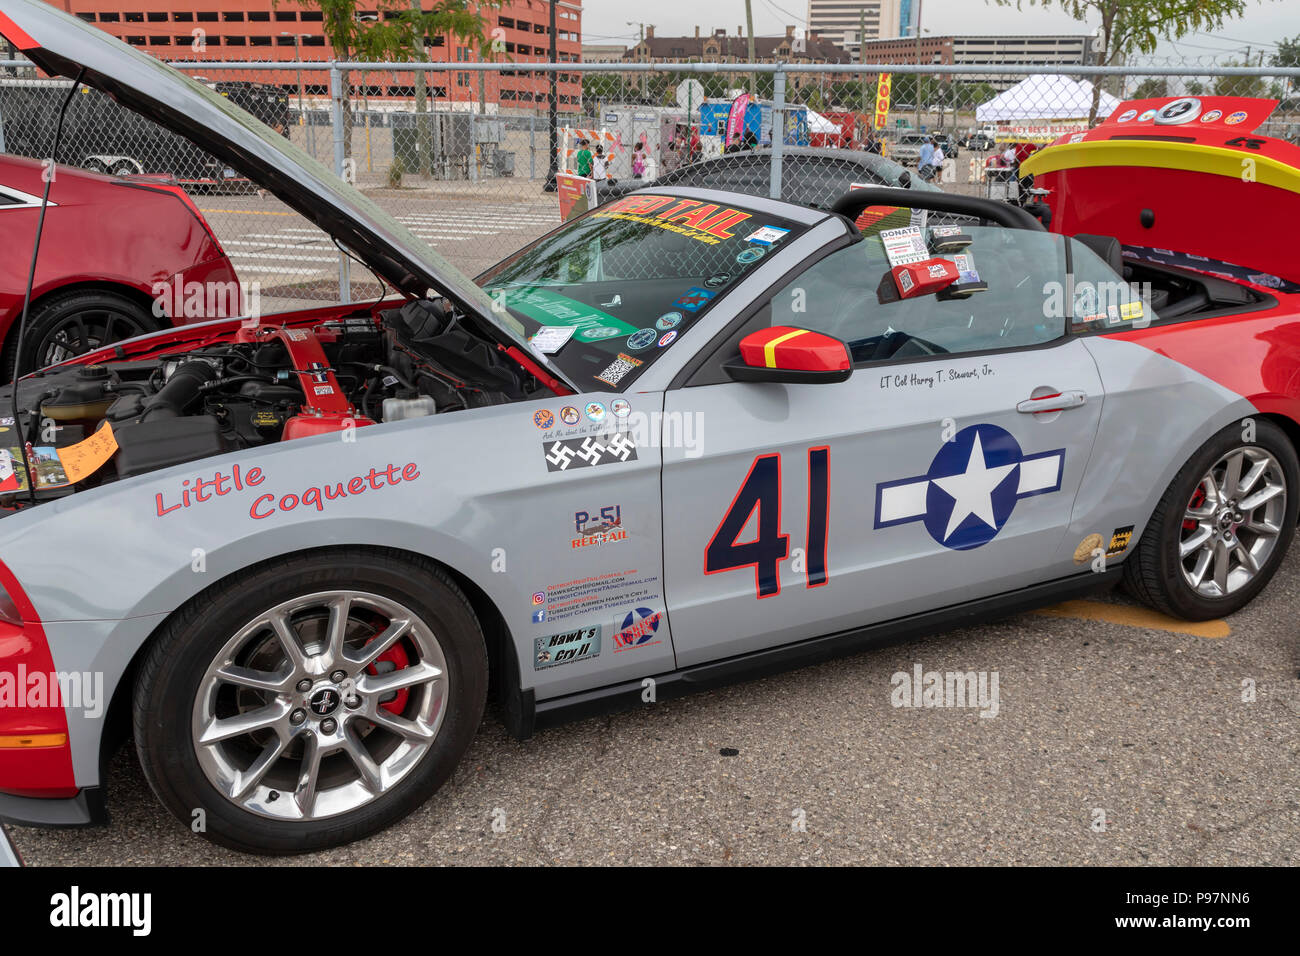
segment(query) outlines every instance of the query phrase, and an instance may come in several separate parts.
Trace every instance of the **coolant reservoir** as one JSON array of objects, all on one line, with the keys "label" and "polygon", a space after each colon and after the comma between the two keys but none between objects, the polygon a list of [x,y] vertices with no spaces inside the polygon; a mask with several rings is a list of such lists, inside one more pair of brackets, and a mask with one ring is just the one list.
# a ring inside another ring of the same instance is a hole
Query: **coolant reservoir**
[{"label": "coolant reservoir", "polygon": [[423,396],[413,399],[388,398],[384,400],[382,406],[382,414],[384,422],[391,422],[414,418],[427,417],[436,414],[436,403],[432,397]]}]

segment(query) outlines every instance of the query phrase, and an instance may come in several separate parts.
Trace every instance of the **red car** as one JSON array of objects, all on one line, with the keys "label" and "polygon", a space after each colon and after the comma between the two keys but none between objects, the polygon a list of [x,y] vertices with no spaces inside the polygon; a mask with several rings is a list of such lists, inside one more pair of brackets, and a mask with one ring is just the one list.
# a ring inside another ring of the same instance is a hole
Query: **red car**
[{"label": "red car", "polygon": [[[12,380],[16,364],[28,372],[116,341],[184,322],[239,314],[242,300],[234,268],[202,214],[182,188],[164,179],[145,177],[113,177],[55,165],[21,356],[18,352],[18,329],[30,263],[29,254],[0,256],[0,375]],[[40,160],[0,155],[0,227],[8,250],[31,249],[39,214],[46,166]],[[190,309],[172,309],[172,301],[194,304]],[[201,299],[191,295],[196,288],[204,293]]]}]

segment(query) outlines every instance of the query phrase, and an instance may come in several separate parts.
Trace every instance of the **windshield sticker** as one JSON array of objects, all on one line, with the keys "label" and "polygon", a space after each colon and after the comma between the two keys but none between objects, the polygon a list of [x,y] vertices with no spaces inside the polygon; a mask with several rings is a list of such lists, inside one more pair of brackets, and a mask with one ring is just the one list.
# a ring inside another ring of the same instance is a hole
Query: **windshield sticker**
[{"label": "windshield sticker", "polygon": [[953,262],[958,272],[960,282],[976,282],[980,281],[978,272],[975,268],[973,255],[966,253],[953,256]]},{"label": "windshield sticker", "polygon": [[669,331],[662,336],[658,341],[658,346],[661,348],[666,347],[676,340],[678,333],[675,331]]},{"label": "windshield sticker", "polygon": [[662,331],[666,331],[677,327],[683,321],[683,316],[681,312],[673,311],[662,315],[655,321],[656,328]]},{"label": "windshield sticker", "polygon": [[494,298],[503,296],[508,307],[513,308],[545,326],[571,327],[578,330],[578,338],[588,342],[632,333],[636,328],[596,308],[543,288],[530,286],[519,288],[504,288],[491,291]]},{"label": "windshield sticker", "polygon": [[641,360],[636,359],[621,352],[615,361],[594,378],[612,386],[617,386],[623,377],[643,364]]},{"label": "windshield sticker", "polygon": [[666,196],[642,196],[638,195],[615,201],[592,213],[593,218],[618,219],[646,224],[670,231],[709,244],[715,244],[735,236],[731,228],[750,218],[751,214],[739,210],[697,200],[678,199]]},{"label": "windshield sticker", "polygon": [[698,287],[691,287],[687,292],[672,302],[673,306],[693,312],[697,311],[708,303],[715,294],[709,290]]},{"label": "windshield sticker", "polygon": [[746,241],[763,245],[771,245],[777,242],[789,233],[790,230],[772,226],[762,226],[753,233],[746,237]]},{"label": "windshield sticker", "polygon": [[750,264],[762,258],[766,254],[767,248],[756,246],[742,250],[736,257],[736,262],[740,264]]},{"label": "windshield sticker", "polygon": [[530,339],[530,343],[541,354],[553,354],[559,351],[572,337],[577,329],[571,326],[542,326]]},{"label": "windshield sticker", "polygon": [[583,329],[577,333],[578,337],[583,340],[589,342],[593,342],[611,338],[619,337],[627,333],[627,327],[622,327],[618,328],[609,326],[602,326],[598,327]]},{"label": "windshield sticker", "polygon": [[920,226],[909,226],[903,228],[883,230],[880,235],[889,264],[895,266],[923,261],[931,257]]},{"label": "windshield sticker", "polygon": [[658,337],[658,332],[652,328],[645,328],[639,330],[628,336],[626,344],[629,349],[638,351],[651,347]]}]

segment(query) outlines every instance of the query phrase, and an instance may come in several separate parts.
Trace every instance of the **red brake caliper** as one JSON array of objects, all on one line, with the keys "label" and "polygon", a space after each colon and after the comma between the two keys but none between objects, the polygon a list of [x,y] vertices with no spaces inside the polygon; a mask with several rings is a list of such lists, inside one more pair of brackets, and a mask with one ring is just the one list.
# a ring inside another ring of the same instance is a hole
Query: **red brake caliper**
[{"label": "red brake caliper", "polygon": [[[408,667],[411,659],[399,642],[378,657],[375,662],[367,668],[367,673],[374,677],[382,673],[388,673]],[[384,709],[396,715],[400,715],[406,708],[409,697],[409,689],[398,690],[393,699],[379,705]],[[381,669],[379,665],[392,665]]]},{"label": "red brake caliper", "polygon": [[[1204,502],[1206,497],[1202,487],[1198,485],[1188,505],[1189,509],[1200,507]],[[1183,530],[1194,530],[1199,526],[1195,520],[1185,518],[1182,523]]]}]

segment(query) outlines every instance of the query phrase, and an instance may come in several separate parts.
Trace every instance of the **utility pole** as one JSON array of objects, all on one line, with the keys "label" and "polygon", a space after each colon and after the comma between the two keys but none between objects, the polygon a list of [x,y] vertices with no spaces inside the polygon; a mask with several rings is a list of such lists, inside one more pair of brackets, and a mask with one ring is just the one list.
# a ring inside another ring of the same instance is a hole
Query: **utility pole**
[{"label": "utility pole", "polygon": [[[549,150],[550,156],[549,173],[543,191],[556,191],[556,175],[558,170],[557,105],[557,93],[558,77],[557,70],[553,67],[548,73],[549,86],[548,97]],[[556,19],[556,0],[549,0],[549,59],[553,65],[558,62],[557,30]]]},{"label": "utility pole", "polygon": [[[860,15],[858,37],[858,62],[860,66],[865,63],[865,6],[860,9]],[[859,75],[860,87],[860,111],[865,113],[867,100],[866,83],[866,73],[861,71]]]},{"label": "utility pole", "polygon": [[[752,65],[755,61],[755,43],[752,13],[752,0],[745,0],[746,22],[748,41],[748,60]],[[751,98],[756,96],[756,75],[751,69],[749,85]]]},{"label": "utility pole", "polygon": [[[917,0],[916,31],[916,60],[918,67],[922,64],[922,0]],[[921,128],[920,120],[921,112],[921,74],[917,72],[915,86],[916,128],[919,132]]]},{"label": "utility pole", "polygon": [[[432,145],[429,127],[426,117],[420,114],[428,113],[428,106],[425,71],[421,69],[415,72],[415,99],[417,152],[419,172],[422,178],[429,178],[432,170]],[[417,59],[422,62],[427,59],[424,43],[425,37],[421,34],[415,38]],[[411,0],[412,11],[420,12],[420,0]]]}]

